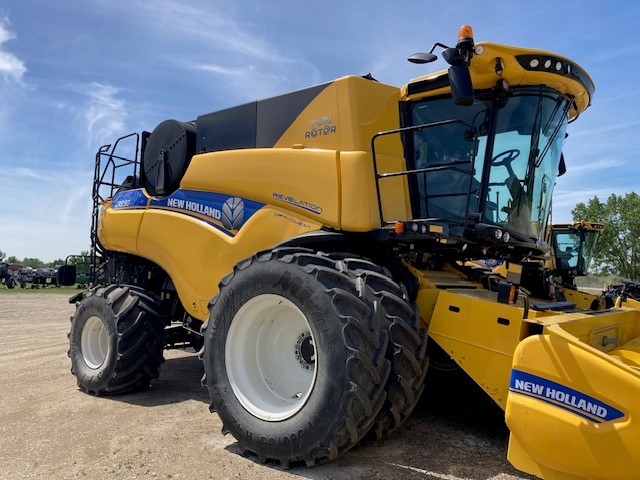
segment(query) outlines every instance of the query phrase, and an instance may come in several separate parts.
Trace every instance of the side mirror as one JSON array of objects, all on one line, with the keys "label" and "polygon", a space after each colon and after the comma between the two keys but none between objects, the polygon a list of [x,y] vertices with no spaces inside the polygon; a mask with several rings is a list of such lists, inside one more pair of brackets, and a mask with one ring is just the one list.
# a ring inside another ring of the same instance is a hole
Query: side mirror
[{"label": "side mirror", "polygon": [[448,71],[448,75],[453,99],[456,105],[467,106],[472,105],[474,100],[473,87],[469,70],[466,60],[458,48],[446,48],[441,55],[451,66]]},{"label": "side mirror", "polygon": [[437,56],[431,53],[415,53],[408,57],[408,61],[412,63],[419,64],[424,64],[432,62],[436,60]]},{"label": "side mirror", "polygon": [[474,97],[473,87],[468,66],[463,64],[458,66],[451,66],[448,70],[448,76],[452,95],[455,105],[468,106],[473,105]]},{"label": "side mirror", "polygon": [[71,286],[75,285],[76,281],[76,265],[65,265],[59,267],[56,274],[57,280],[58,285],[65,286]]},{"label": "side mirror", "polygon": [[561,153],[558,169],[558,177],[559,177],[565,174],[567,170],[563,153]]}]

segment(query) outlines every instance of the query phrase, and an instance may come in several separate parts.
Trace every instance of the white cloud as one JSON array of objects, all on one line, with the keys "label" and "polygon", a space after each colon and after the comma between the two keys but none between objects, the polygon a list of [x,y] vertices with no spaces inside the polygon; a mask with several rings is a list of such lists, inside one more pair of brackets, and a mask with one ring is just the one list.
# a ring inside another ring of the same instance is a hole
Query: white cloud
[{"label": "white cloud", "polygon": [[226,15],[218,8],[213,7],[209,2],[199,5],[192,2],[186,2],[179,0],[163,1],[161,9],[155,2],[140,2],[136,4],[136,17],[146,22],[149,28],[155,28],[165,37],[169,35],[179,38],[197,40],[200,44],[201,54],[206,55],[207,48],[225,52],[229,55],[235,53],[277,63],[290,62],[289,58],[280,54],[274,46]]},{"label": "white cloud", "polygon": [[224,67],[219,65],[213,64],[196,64],[191,66],[191,68],[195,69],[229,76],[246,75],[251,68],[252,67],[232,68]]},{"label": "white cloud", "polygon": [[5,49],[4,43],[16,38],[15,34],[9,29],[10,25],[9,19],[5,17],[0,20],[0,72],[5,79],[19,84],[22,82],[22,78],[27,69],[23,61]]},{"label": "white cloud", "polygon": [[118,88],[111,85],[94,82],[87,87],[84,93],[90,98],[84,115],[87,122],[87,129],[90,136],[89,140],[91,145],[98,143],[104,143],[113,139],[118,134],[125,132],[127,114],[125,101],[116,97],[120,91]]},{"label": "white cloud", "polygon": [[[184,67],[212,74],[218,77],[221,82],[230,87],[230,93],[240,93],[240,97],[234,99],[234,101],[253,100],[267,96],[272,96],[287,90],[292,86],[289,83],[289,79],[285,74],[267,72],[253,65],[249,65],[238,67],[228,67],[216,64],[189,64]],[[251,91],[251,99],[244,98],[247,91]]]}]

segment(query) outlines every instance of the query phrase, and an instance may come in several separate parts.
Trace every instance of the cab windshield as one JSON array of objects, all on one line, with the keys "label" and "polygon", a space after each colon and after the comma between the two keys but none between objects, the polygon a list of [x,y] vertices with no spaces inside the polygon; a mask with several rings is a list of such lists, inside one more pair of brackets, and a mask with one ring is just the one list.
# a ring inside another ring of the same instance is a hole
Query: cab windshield
[{"label": "cab windshield", "polygon": [[[513,89],[509,95],[498,98],[493,94],[479,94],[471,107],[456,106],[450,98],[429,99],[410,103],[404,117],[404,126],[426,125],[404,136],[409,169],[426,169],[411,180],[413,216],[417,219],[446,219],[454,221],[464,221],[470,213],[479,214],[482,222],[496,225],[534,240],[542,241],[567,124],[567,113],[570,103],[567,97],[545,87]],[[455,118],[459,123],[427,125]]]},{"label": "cab windshield", "polygon": [[562,271],[575,270],[580,274],[585,274],[590,264],[593,252],[595,248],[599,232],[593,231],[570,230],[568,231],[553,231],[553,246],[556,259],[556,263],[557,269]]}]

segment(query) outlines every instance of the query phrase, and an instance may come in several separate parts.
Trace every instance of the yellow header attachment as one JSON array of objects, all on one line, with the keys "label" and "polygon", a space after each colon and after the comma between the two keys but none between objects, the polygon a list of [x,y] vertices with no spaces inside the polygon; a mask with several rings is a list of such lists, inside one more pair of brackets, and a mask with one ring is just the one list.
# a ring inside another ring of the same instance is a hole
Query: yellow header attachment
[{"label": "yellow header attachment", "polygon": [[[479,90],[493,88],[499,80],[505,80],[510,88],[529,85],[544,85],[574,98],[576,106],[569,111],[569,120],[573,119],[589,106],[595,89],[594,83],[586,72],[578,65],[565,57],[546,51],[482,42],[474,45],[469,65],[469,69],[474,89]],[[426,97],[448,94],[451,90],[447,70],[442,70],[412,80],[402,88],[403,100],[416,100]],[[469,39],[470,27],[461,27],[461,35]]]}]

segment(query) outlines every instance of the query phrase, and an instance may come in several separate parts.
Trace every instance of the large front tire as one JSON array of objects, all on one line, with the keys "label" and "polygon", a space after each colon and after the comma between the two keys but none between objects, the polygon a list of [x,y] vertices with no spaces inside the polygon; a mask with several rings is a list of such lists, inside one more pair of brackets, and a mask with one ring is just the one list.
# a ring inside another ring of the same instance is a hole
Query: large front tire
[{"label": "large front tire", "polygon": [[219,295],[212,300],[210,320],[203,326],[204,347],[201,357],[204,361],[205,375],[203,381],[209,389],[212,411],[217,411],[223,423],[223,433],[230,432],[237,440],[240,453],[253,452],[261,461],[276,460],[286,467],[292,462],[304,462],[308,465],[335,458],[358,442],[370,428],[384,400],[384,388],[389,372],[389,363],[384,357],[387,341],[386,333],[380,327],[379,311],[370,308],[364,297],[371,294],[367,286],[338,271],[334,261],[302,249],[280,249],[258,254],[236,266],[233,273],[221,280]]},{"label": "large front tire", "polygon": [[71,372],[76,376],[78,387],[85,392],[97,395],[114,394],[148,388],[151,379],[158,377],[164,347],[163,326],[157,301],[147,293],[137,287],[111,285],[106,287],[99,287],[85,293],[81,301],[76,304],[76,313],[71,319],[72,324],[69,336],[70,348],[68,354],[71,359]]}]

